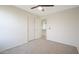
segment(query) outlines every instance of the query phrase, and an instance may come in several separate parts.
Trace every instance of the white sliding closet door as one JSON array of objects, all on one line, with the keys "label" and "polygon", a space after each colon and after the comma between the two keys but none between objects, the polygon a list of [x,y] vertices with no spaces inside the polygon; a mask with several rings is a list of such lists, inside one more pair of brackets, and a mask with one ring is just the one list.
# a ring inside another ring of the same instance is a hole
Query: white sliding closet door
[{"label": "white sliding closet door", "polygon": [[34,16],[29,14],[28,17],[28,41],[35,39],[35,21]]},{"label": "white sliding closet door", "polygon": [[41,25],[41,18],[37,16],[29,14],[28,16],[27,25],[27,33],[28,41],[35,39],[39,39],[41,36],[41,30],[42,32]]},{"label": "white sliding closet door", "polygon": [[41,37],[42,27],[41,23],[41,19],[37,16],[36,18],[35,16],[35,39],[39,39]]}]

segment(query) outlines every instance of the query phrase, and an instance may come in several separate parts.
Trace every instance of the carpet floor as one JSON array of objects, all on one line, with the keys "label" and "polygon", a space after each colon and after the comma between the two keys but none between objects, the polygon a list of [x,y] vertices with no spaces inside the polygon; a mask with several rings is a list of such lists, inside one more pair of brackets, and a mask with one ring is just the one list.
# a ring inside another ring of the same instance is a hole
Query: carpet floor
[{"label": "carpet floor", "polygon": [[39,39],[35,39],[37,40],[33,40],[27,43],[13,48],[6,50],[0,53],[5,54],[77,54],[78,52],[77,48],[73,46],[68,45],[56,42],[50,41],[51,40]]}]

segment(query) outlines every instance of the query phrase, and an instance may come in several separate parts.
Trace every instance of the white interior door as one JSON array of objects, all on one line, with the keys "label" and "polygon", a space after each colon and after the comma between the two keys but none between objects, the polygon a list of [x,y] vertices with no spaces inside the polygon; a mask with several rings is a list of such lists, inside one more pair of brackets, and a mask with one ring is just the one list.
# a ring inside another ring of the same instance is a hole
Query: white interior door
[{"label": "white interior door", "polygon": [[34,16],[30,15],[28,17],[28,41],[35,39],[35,21]]}]

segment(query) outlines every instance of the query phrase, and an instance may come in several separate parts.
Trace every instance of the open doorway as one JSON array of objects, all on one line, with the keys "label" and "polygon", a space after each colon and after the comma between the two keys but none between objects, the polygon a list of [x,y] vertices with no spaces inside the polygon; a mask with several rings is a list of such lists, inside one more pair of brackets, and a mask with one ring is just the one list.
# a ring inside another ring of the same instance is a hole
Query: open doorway
[{"label": "open doorway", "polygon": [[45,19],[43,19],[41,23],[42,23],[42,38],[45,38],[46,40],[46,32],[47,20]]}]

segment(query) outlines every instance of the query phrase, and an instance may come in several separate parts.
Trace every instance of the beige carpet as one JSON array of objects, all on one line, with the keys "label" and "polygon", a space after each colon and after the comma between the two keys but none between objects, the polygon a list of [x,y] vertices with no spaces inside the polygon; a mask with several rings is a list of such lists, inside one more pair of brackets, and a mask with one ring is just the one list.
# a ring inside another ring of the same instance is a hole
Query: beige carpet
[{"label": "beige carpet", "polygon": [[38,40],[33,40],[28,43],[24,44],[20,46],[14,47],[16,48],[9,49],[0,53],[4,54],[77,54],[78,52],[76,47],[72,46],[59,43],[47,40],[43,39],[36,39]]}]

